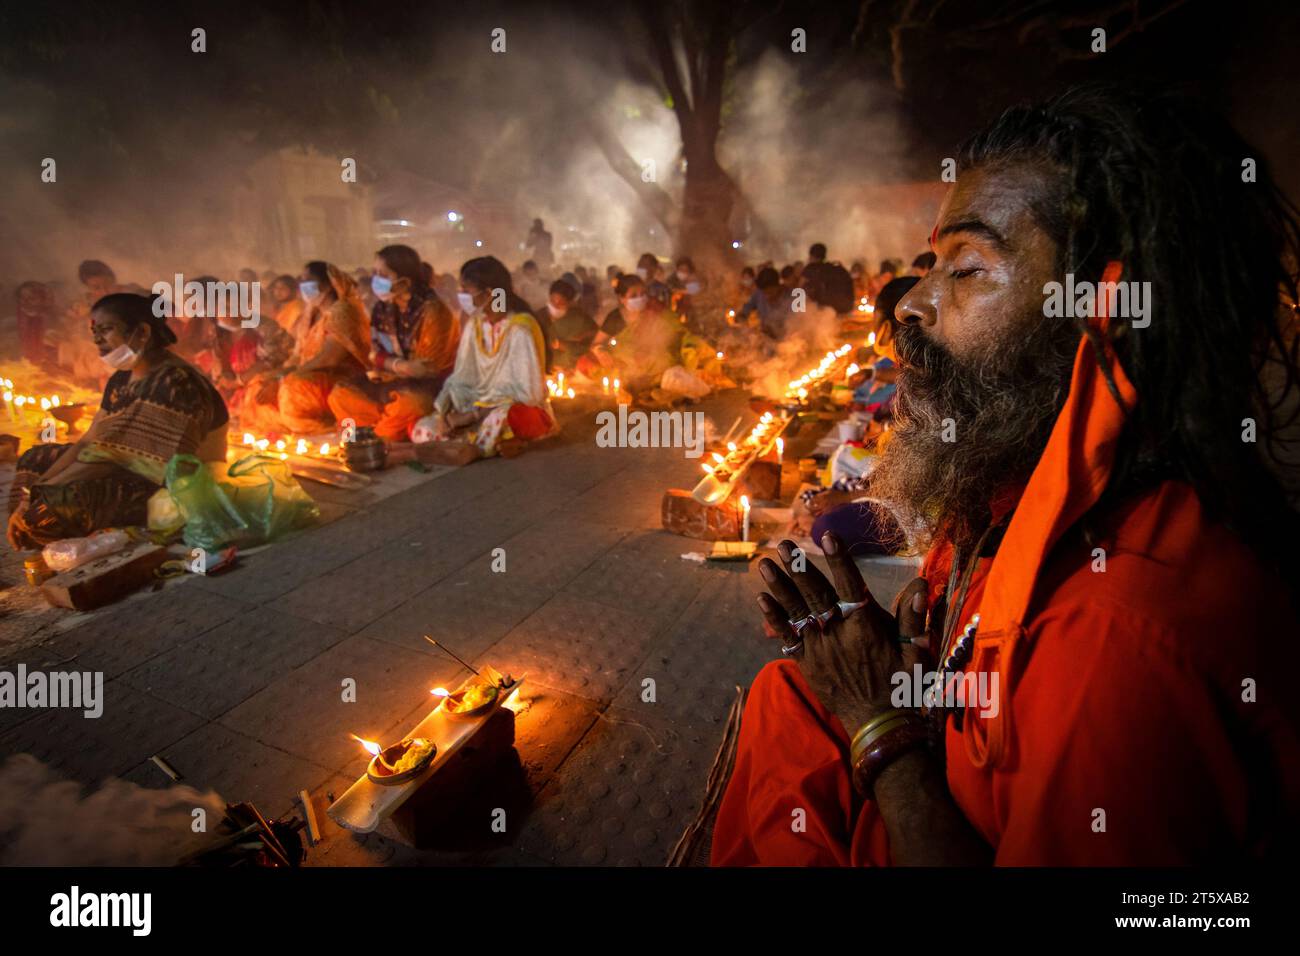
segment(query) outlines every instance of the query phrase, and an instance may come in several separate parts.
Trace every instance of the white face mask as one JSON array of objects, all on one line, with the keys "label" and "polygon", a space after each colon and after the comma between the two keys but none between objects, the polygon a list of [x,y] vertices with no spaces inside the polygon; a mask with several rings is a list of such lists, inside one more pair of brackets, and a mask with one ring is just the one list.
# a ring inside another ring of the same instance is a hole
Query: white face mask
[{"label": "white face mask", "polygon": [[458,304],[462,313],[467,316],[473,315],[477,310],[471,294],[460,291],[457,295]]},{"label": "white face mask", "polygon": [[547,308],[552,318],[557,319],[561,318],[562,316],[566,314],[567,310],[558,308],[553,304],[548,302]]},{"label": "white face mask", "polygon": [[643,280],[647,280],[649,276],[649,269],[642,267],[638,267],[635,271],[638,276]]},{"label": "white face mask", "polygon": [[138,353],[127,345],[123,344],[100,358],[110,368],[116,370],[128,370],[134,367],[139,357]]},{"label": "white face mask", "polygon": [[640,312],[645,309],[648,300],[646,296],[640,296],[629,297],[625,302],[627,309],[632,312]]}]

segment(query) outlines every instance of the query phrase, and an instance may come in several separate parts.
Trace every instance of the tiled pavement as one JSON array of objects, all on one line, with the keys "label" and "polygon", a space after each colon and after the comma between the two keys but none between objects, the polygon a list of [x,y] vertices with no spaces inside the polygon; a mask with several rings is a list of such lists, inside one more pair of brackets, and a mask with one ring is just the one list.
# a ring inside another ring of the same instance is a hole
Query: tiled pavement
[{"label": "tiled pavement", "polygon": [[[228,800],[251,800],[271,816],[290,812],[299,789],[312,792],[327,838],[308,855],[310,864],[661,864],[696,810],[736,684],[747,684],[775,649],[761,634],[754,605],[757,572],[742,565],[702,565],[679,557],[700,544],[659,530],[659,501],[664,488],[691,486],[700,467],[675,449],[598,449],[591,415],[567,416],[563,437],[514,460],[493,460],[448,472],[384,500],[363,504],[326,525],[250,556],[229,575],[192,581],[115,607],[0,657],[0,665],[101,670],[105,678],[105,711],[96,721],[66,712],[0,711],[0,756],[28,751],[87,785],[114,774],[153,788],[170,784],[148,758],[160,753],[196,787],[214,789]],[[527,676],[528,707],[518,716],[516,750],[529,799],[511,812],[505,836],[488,836],[488,810],[482,815],[485,838],[456,851],[416,851],[375,833],[363,838],[338,829],[323,813],[328,793],[340,794],[365,768],[350,732],[384,741],[411,727],[429,707],[429,688],[459,682],[467,673],[422,640],[429,633],[472,660]],[[744,407],[734,392],[701,407],[725,428]],[[340,690],[344,677],[356,681],[356,702],[344,703]],[[505,572],[492,570],[496,548],[504,549]],[[885,593],[902,581],[889,569]]]}]

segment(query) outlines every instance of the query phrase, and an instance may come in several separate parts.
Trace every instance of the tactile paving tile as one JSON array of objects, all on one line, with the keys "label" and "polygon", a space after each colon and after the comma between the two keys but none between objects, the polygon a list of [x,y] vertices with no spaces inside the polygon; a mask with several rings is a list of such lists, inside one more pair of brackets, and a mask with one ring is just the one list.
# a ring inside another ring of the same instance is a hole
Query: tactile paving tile
[{"label": "tactile paving tile", "polygon": [[50,662],[75,659],[77,669],[103,671],[106,678],[111,678],[161,653],[195,639],[209,630],[248,610],[249,604],[203,591],[190,580],[167,588],[164,593],[142,593],[126,601],[95,611],[84,622],[52,636],[39,650],[42,660]]},{"label": "tactile paving tile", "polygon": [[656,476],[633,470],[624,470],[608,478],[561,507],[560,514],[579,520],[603,522],[630,529],[652,529],[660,527],[662,498],[667,485]]},{"label": "tactile paving tile", "polygon": [[288,672],[347,637],[346,631],[281,613],[264,606],[241,614],[187,643],[162,654],[122,675],[121,679],[140,690],[213,720]]},{"label": "tactile paving tile", "polygon": [[[435,705],[430,692],[435,686],[456,686],[467,672],[455,662],[354,635],[271,684],[219,719],[220,723],[240,733],[329,769],[364,769],[364,753],[351,734],[387,744],[392,735],[404,733]],[[356,703],[342,701],[342,679],[356,680]]]},{"label": "tactile paving tile", "polygon": [[469,568],[519,588],[544,590],[548,593],[555,592],[588,568],[600,562],[605,554],[627,535],[627,529],[607,523],[577,521],[565,516],[552,515],[494,546],[504,550],[505,572],[493,573],[491,555],[476,560]]},{"label": "tactile paving tile", "polygon": [[[736,686],[748,687],[761,666],[780,656],[778,642],[764,636],[756,597],[761,583],[757,576],[730,570],[744,565],[693,566],[704,581],[702,590],[682,615],[652,647],[647,657],[640,662],[615,700],[615,705],[635,714],[658,714],[721,727],[734,699]],[[645,678],[654,679],[654,702],[643,700]]]},{"label": "tactile paving tile", "polygon": [[481,656],[483,662],[513,674],[524,674],[544,685],[593,700],[609,702],[628,678],[632,668],[643,658],[654,638],[655,628],[642,616],[587,600],[575,594],[561,592],[518,625],[505,637]]},{"label": "tactile paving tile", "polygon": [[586,733],[593,727],[600,709],[597,703],[541,684],[530,677],[521,688],[515,728],[515,747],[525,774],[530,792],[536,797]]},{"label": "tactile paving tile", "polygon": [[558,865],[661,866],[701,804],[706,776],[721,740],[721,728],[712,724],[702,727],[688,722],[672,721],[613,708],[601,718],[547,786],[524,821],[515,845],[525,852]]},{"label": "tactile paving tile", "polygon": [[690,546],[697,543],[663,531],[632,533],[568,585],[564,591],[647,617],[658,631],[683,613],[704,583],[694,563],[682,560],[681,554],[694,549]]},{"label": "tactile paving tile", "polygon": [[[333,775],[326,769],[210,722],[161,750],[161,755],[183,778],[180,782],[202,791],[214,790],[227,802],[251,801],[268,818],[284,816],[295,811],[297,792],[303,789],[311,790]],[[145,760],[125,775],[127,779],[146,787],[165,788],[173,782],[150,760]]]},{"label": "tactile paving tile", "polygon": [[425,640],[426,635],[446,644],[457,655],[472,661],[550,598],[550,591],[518,586],[507,574],[492,573],[487,556],[480,556],[472,564],[409,598],[358,632],[362,636],[445,657]]},{"label": "tactile paving tile", "polygon": [[111,776],[123,774],[144,759],[188,734],[204,722],[201,717],[131,688],[122,681],[106,681],[103,687],[103,714],[97,718],[86,718],[81,709],[47,710],[0,736],[0,753],[7,754],[26,752],[83,783],[96,784]]}]

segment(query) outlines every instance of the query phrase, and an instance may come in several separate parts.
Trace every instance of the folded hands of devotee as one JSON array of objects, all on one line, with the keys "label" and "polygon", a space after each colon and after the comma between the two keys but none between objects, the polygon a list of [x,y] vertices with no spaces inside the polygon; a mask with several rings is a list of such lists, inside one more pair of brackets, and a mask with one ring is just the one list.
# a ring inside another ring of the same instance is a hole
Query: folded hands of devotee
[{"label": "folded hands of devotee", "polygon": [[[794,656],[805,680],[824,706],[838,716],[849,734],[892,707],[893,675],[923,661],[928,643],[924,636],[927,592],[924,578],[913,579],[900,595],[898,615],[892,614],[871,596],[854,561],[836,535],[827,532],[821,543],[834,580],[834,585],[790,540],[782,541],[777,550],[784,568],[766,557],[760,563],[760,571],[770,591],[758,595],[767,630],[794,643],[802,640],[802,650]],[[812,614],[822,616],[823,622],[802,627],[796,638],[793,624]],[[846,614],[840,602],[858,606]]]}]

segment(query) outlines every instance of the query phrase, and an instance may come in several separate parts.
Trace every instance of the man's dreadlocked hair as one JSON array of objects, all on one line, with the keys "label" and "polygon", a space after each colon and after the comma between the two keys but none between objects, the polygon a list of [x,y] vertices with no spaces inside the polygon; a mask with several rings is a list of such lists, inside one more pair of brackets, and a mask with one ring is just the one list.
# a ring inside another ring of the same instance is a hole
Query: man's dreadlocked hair
[{"label": "man's dreadlocked hair", "polygon": [[[1076,88],[1041,105],[1013,108],[961,147],[957,167],[1028,163],[1055,173],[1047,190],[1033,205],[1035,216],[1061,249],[1058,273],[1097,283],[1108,260],[1123,262],[1121,281],[1150,282],[1150,325],[1134,329],[1124,317],[1113,317],[1109,335],[1138,395],[1107,496],[1116,498],[1150,482],[1174,477],[1191,483],[1208,513],[1234,528],[1298,592],[1300,518],[1287,496],[1297,491],[1296,425],[1300,424],[1300,363],[1295,310],[1300,241],[1296,207],[1276,188],[1263,160],[1226,123],[1179,95],[1132,93],[1105,86]],[[1247,418],[1257,422],[1256,444],[1242,441]],[[1080,328],[1099,349],[1097,335],[1080,318]]]}]

